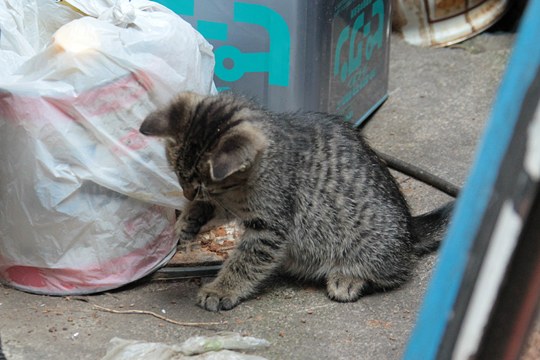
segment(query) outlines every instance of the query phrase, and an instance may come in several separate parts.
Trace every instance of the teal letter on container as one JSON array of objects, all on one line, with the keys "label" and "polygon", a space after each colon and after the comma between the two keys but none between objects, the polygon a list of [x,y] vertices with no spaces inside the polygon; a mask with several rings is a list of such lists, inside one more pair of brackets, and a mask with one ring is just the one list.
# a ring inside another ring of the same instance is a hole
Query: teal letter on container
[{"label": "teal letter on container", "polygon": [[[261,5],[236,2],[234,8],[234,21],[259,25],[267,30],[269,37],[269,52],[243,53],[237,47],[227,45],[219,47],[215,52],[216,58],[216,75],[225,81],[232,82],[238,80],[247,72],[269,72],[269,85],[288,86],[289,82],[290,50],[290,35],[288,27],[283,17],[272,9]],[[231,59],[234,63],[233,68],[227,68],[223,65],[226,59]]]}]

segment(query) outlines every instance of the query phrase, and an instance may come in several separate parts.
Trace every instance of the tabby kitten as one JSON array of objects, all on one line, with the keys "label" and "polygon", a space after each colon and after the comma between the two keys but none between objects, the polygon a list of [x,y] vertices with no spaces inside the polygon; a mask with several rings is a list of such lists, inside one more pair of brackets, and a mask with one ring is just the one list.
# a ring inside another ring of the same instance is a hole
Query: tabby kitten
[{"label": "tabby kitten", "polygon": [[167,141],[168,160],[178,177],[186,198],[191,201],[178,220],[176,230],[181,241],[193,239],[203,224],[218,213],[223,211],[241,222],[246,231],[214,281],[202,287],[198,294],[198,305],[210,311],[228,310],[255,293],[270,276],[280,271],[302,279],[325,280],[329,298],[343,302],[356,301],[368,288],[389,289],[399,286],[409,278],[418,256],[436,250],[449,218],[452,204],[425,215],[413,218],[393,177],[358,132],[348,126],[341,117],[320,113],[279,114],[267,111],[244,99],[227,94],[206,97],[192,93],[182,93],[168,106],[149,115],[141,125],[140,132],[146,135],[165,137]]}]

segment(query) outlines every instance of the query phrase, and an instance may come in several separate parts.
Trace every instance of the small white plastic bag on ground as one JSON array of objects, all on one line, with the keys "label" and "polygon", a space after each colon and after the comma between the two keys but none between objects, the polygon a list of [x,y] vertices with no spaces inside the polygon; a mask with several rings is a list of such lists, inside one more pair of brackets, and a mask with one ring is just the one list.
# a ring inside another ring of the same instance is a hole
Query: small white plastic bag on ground
[{"label": "small white plastic bag on ground", "polygon": [[233,351],[230,350],[250,351],[262,349],[269,347],[270,343],[266,340],[247,336],[242,336],[237,333],[223,333],[213,336],[196,336],[188,339],[179,345],[169,345],[162,343],[154,343],[116,338],[111,339],[106,356],[101,360],[130,360],[139,359],[168,360],[196,359],[203,360],[263,360],[266,358],[260,356]]},{"label": "small white plastic bag on ground", "polygon": [[190,90],[203,94],[214,93],[213,76],[214,58],[209,44],[191,26],[165,7],[147,0],[0,0],[0,281],[27,291],[50,294],[90,293],[114,288],[138,279],[162,265],[174,254],[176,240],[173,234],[174,210],[185,205],[175,174],[167,166],[163,143],[138,133],[138,128],[147,114],[168,101],[180,90]]}]

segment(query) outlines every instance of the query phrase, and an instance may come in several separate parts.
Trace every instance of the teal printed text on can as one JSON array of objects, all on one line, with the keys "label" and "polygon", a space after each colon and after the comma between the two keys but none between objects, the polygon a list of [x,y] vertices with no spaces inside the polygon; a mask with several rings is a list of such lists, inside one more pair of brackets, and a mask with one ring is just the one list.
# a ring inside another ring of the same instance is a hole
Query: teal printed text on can
[{"label": "teal printed text on can", "polygon": [[[355,77],[351,79],[349,84],[348,90],[341,98],[341,99],[335,108],[339,111],[343,111],[341,110],[362,90],[367,86],[370,81],[374,79],[377,75],[376,69],[372,69],[367,72],[361,71],[355,74]],[[350,120],[352,117],[350,119],[346,113],[345,119]]]},{"label": "teal printed text on can", "polygon": [[334,76],[339,78],[342,82],[346,82],[348,78],[361,68],[364,63],[370,60],[374,50],[382,48],[384,36],[384,0],[365,0],[350,10],[350,17],[352,25],[346,26],[341,32],[338,38],[334,58],[334,67],[333,72]]},{"label": "teal printed text on can", "polygon": [[[221,81],[234,82],[241,78],[247,73],[268,73],[268,84],[276,86],[288,86],[290,73],[290,49],[291,43],[289,27],[287,23],[279,13],[264,5],[234,1],[234,9],[233,24],[201,20],[197,21],[197,30],[209,41],[215,40],[228,41],[228,27],[237,22],[256,25],[265,29],[268,35],[269,52],[243,52],[235,46],[227,44],[216,47],[214,51],[216,59],[215,74]],[[182,15],[193,16],[195,0],[173,1],[175,7],[173,10]],[[167,1],[161,0],[159,2],[169,5]]]}]

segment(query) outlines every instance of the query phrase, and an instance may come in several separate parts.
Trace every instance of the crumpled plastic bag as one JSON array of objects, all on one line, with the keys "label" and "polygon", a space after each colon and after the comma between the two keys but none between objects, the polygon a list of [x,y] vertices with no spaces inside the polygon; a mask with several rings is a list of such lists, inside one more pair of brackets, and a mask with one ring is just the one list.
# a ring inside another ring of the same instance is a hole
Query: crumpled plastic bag
[{"label": "crumpled plastic bag", "polygon": [[265,358],[255,355],[240,353],[232,350],[253,350],[262,349],[271,345],[267,340],[246,336],[242,336],[237,333],[223,333],[213,336],[196,336],[188,339],[179,345],[169,345],[162,343],[152,343],[140,341],[117,338],[112,339],[106,355],[102,360],[134,360],[138,359],[167,360],[197,359],[216,360],[264,360]]},{"label": "crumpled plastic bag", "polygon": [[213,75],[214,59],[211,45],[185,21],[162,5],[145,0],[0,0],[0,281],[27,291],[50,294],[90,293],[114,288],[143,277],[165,263],[174,253],[176,242],[173,229],[174,211],[185,205],[177,179],[167,164],[163,145],[159,140],[142,136],[137,130],[147,114],[166,103],[180,90],[189,90],[204,94],[214,93]]}]

